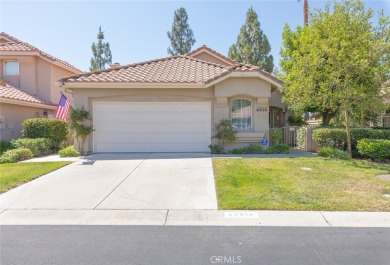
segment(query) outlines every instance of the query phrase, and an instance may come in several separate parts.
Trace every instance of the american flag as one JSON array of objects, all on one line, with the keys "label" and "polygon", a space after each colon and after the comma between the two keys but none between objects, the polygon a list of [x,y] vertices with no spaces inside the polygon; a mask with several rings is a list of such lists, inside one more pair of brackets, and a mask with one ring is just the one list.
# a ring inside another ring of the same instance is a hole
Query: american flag
[{"label": "american flag", "polygon": [[67,119],[68,113],[71,105],[70,101],[62,94],[60,101],[58,105],[57,110],[55,116],[55,118],[64,120],[65,122]]}]

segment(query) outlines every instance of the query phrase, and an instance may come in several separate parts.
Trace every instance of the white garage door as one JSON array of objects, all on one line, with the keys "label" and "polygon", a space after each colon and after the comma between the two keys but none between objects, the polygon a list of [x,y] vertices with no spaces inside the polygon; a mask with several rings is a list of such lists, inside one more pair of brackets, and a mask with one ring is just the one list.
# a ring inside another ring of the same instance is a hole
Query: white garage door
[{"label": "white garage door", "polygon": [[205,152],[209,151],[208,146],[211,141],[211,108],[210,103],[132,103],[94,102],[93,121],[95,130],[93,134],[94,152]]}]

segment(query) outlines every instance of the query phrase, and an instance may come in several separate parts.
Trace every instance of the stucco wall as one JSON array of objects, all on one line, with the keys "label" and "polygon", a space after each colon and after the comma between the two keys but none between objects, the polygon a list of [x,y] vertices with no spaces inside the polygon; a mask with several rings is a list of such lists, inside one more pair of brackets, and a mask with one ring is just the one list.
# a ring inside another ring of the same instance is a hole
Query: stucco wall
[{"label": "stucco wall", "polygon": [[[231,101],[237,98],[245,98],[251,100],[252,104],[252,130],[242,131],[237,132],[237,141],[233,144],[228,144],[226,150],[255,143],[260,143],[263,138],[268,138],[269,126],[269,99],[271,96],[271,84],[258,78],[239,78],[229,78],[211,87],[207,88],[188,89],[188,88],[169,89],[155,88],[130,88],[126,89],[110,88],[72,88],[73,92],[73,103],[75,107],[87,109],[93,116],[93,102],[103,101],[104,102],[211,102],[211,118],[210,125],[213,130],[216,123],[223,119],[230,119],[230,107]],[[84,145],[84,151],[88,152],[92,152],[92,135],[90,135]]]},{"label": "stucco wall", "polygon": [[[134,88],[130,89],[103,89],[98,88],[94,89],[73,89],[74,91],[73,98],[75,107],[80,108],[84,107],[87,110],[93,115],[93,102],[103,101],[104,102],[210,102],[213,109],[213,100],[214,92],[213,88],[201,89],[144,89],[146,88],[138,89]],[[92,135],[90,135],[84,145],[84,151],[91,152],[92,150]],[[213,119],[210,122],[211,125],[213,123]]]},{"label": "stucco wall", "polygon": [[209,62],[212,62],[217,64],[228,65],[227,63],[205,52],[202,52],[192,57]]},{"label": "stucco wall", "polygon": [[[75,74],[54,64],[37,56],[24,56],[18,55],[12,56],[8,55],[6,56],[1,56],[0,63],[0,68],[1,78],[5,80],[14,86],[36,95],[45,100],[57,104],[61,96],[60,92],[65,92],[60,86],[58,80],[62,77]],[[19,61],[19,75],[14,76],[4,75],[4,61]]]},{"label": "stucco wall", "polygon": [[60,101],[61,94],[60,92],[64,93],[67,98],[73,103],[73,99],[72,95],[64,91],[64,90],[61,86],[60,88],[60,84],[58,81],[60,78],[71,75],[75,74],[71,72],[55,65],[51,65],[51,74],[49,83],[50,89],[50,96],[49,100],[54,103],[56,104]]},{"label": "stucco wall", "polygon": [[259,143],[264,138],[268,138],[269,124],[269,117],[268,110],[269,98],[271,95],[271,86],[269,83],[258,78],[229,78],[215,85],[215,95],[217,103],[214,110],[214,117],[217,122],[222,119],[231,119],[230,114],[231,101],[237,98],[243,98],[251,100],[252,104],[252,130],[240,131],[236,132],[236,143],[227,144],[226,148],[227,150],[248,145],[254,143]]},{"label": "stucco wall", "polygon": [[[6,140],[15,139],[21,137],[22,124],[25,119],[31,118],[44,117],[43,113],[45,109],[41,108],[32,107],[10,104],[4,103],[0,103],[0,114],[2,118],[4,118],[5,123],[0,125],[0,131],[1,129],[0,138],[2,140]],[[47,110],[49,114],[53,114],[53,110]]]}]

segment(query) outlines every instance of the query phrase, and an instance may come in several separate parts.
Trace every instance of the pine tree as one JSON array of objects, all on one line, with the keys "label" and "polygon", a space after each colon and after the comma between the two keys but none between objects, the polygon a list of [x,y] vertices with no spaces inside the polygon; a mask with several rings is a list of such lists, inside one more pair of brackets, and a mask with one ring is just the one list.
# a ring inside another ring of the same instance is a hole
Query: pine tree
[{"label": "pine tree", "polygon": [[259,66],[262,69],[268,72],[272,72],[274,67],[272,54],[270,56],[271,47],[268,40],[266,36],[260,28],[260,24],[258,20],[258,16],[252,7],[247,11],[245,24],[241,28],[240,33],[237,38],[237,43],[230,46],[228,55],[230,59],[234,60],[238,62],[243,62]]},{"label": "pine tree", "polygon": [[105,69],[105,66],[111,64],[112,62],[112,56],[109,43],[108,42],[104,43],[103,41],[104,37],[104,33],[101,30],[101,25],[99,28],[99,32],[97,36],[98,41],[97,44],[93,43],[91,48],[92,48],[93,57],[91,58],[91,62],[90,71],[93,71]]},{"label": "pine tree", "polygon": [[169,55],[182,55],[187,53],[191,51],[191,47],[196,41],[193,32],[188,23],[188,16],[186,11],[184,8],[180,8],[174,12],[174,19],[170,33],[168,30],[167,34],[171,42],[171,46],[167,50]]}]

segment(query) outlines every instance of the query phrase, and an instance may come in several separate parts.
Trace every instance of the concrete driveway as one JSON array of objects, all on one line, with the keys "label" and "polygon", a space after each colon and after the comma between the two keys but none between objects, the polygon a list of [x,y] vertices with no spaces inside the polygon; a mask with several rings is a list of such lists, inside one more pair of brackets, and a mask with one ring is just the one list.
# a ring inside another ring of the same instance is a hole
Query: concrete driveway
[{"label": "concrete driveway", "polygon": [[211,158],[209,154],[189,153],[128,153],[126,154],[94,154],[12,190],[0,196],[0,209],[146,209],[217,209],[217,204]]}]

